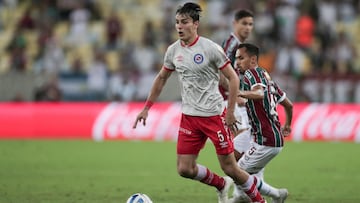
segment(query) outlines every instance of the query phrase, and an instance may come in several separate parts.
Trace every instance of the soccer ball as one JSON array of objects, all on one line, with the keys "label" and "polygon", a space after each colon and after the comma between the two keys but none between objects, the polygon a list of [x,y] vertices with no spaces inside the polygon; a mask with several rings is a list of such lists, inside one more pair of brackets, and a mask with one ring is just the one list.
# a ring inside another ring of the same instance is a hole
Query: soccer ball
[{"label": "soccer ball", "polygon": [[153,203],[151,199],[145,194],[140,193],[136,193],[136,194],[131,195],[128,199],[126,203]]}]

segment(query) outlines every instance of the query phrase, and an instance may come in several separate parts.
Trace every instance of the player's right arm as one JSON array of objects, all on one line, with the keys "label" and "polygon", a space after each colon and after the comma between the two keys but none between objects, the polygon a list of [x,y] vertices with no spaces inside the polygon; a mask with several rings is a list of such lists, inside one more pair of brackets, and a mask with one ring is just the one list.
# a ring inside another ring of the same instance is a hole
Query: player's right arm
[{"label": "player's right arm", "polygon": [[149,94],[147,100],[143,109],[138,115],[134,123],[133,128],[136,128],[138,122],[142,122],[145,127],[146,124],[146,120],[148,116],[148,112],[152,105],[157,99],[162,91],[162,90],[166,83],[172,72],[173,71],[167,70],[167,69],[163,67],[159,72],[155,78]]},{"label": "player's right arm", "polygon": [[159,72],[155,78],[150,92],[148,96],[147,101],[154,102],[156,101],[162,91],[162,90],[171,74],[174,71],[167,70],[166,68],[162,68]]},{"label": "player's right arm", "polygon": [[258,73],[258,70],[254,69],[250,69],[246,71],[244,75],[244,81],[243,79],[244,84],[245,84],[250,87],[250,90],[240,90],[238,96],[247,99],[256,100],[260,100],[264,99],[265,96],[264,93],[266,86],[266,84],[263,84],[262,81],[263,81],[261,77]]},{"label": "player's right arm", "polygon": [[260,85],[255,85],[250,89],[252,90],[239,91],[238,96],[246,99],[259,100],[264,98],[264,88],[263,86],[259,84]]}]

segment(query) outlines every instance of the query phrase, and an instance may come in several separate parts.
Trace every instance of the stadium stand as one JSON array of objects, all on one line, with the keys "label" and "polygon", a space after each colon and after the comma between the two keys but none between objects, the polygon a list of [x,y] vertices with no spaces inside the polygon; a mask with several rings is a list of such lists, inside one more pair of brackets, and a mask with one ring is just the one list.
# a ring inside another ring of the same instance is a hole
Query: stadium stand
[{"label": "stadium stand", "polygon": [[[0,4],[0,93],[0,101],[44,101],[48,97],[39,97],[38,93],[48,89],[46,85],[57,86],[61,94],[55,98],[59,101],[123,101],[112,89],[124,87],[119,82],[132,83],[137,91],[130,98],[135,101],[143,100],[145,87],[137,86],[148,81],[160,67],[152,67],[161,64],[163,54],[168,45],[176,39],[173,17],[176,6],[183,1],[159,0],[82,0],[78,1],[56,0],[18,0],[16,5]],[[255,32],[250,40],[261,45],[262,51],[260,61],[282,85],[293,101],[324,102],[360,102],[360,57],[358,57],[360,48],[360,2],[355,0],[343,1],[322,0],[318,1],[293,1],[287,0],[263,1],[228,0],[224,1],[198,0],[204,10],[202,20],[201,34],[219,43],[231,30],[231,19],[234,11],[239,8],[246,8],[255,12]],[[160,97],[160,100],[180,100],[179,87],[176,76],[171,76],[169,84]],[[96,78],[96,71],[103,72],[105,67],[107,82],[106,94],[100,97],[94,89],[94,81],[100,81],[104,78]],[[138,53],[151,56],[152,65],[146,68],[135,59]],[[309,36],[297,35],[297,29],[307,29],[308,22],[315,25]],[[102,55],[104,64],[95,60],[98,54]],[[290,63],[294,56],[297,63]],[[116,79],[120,73],[123,79]]]}]

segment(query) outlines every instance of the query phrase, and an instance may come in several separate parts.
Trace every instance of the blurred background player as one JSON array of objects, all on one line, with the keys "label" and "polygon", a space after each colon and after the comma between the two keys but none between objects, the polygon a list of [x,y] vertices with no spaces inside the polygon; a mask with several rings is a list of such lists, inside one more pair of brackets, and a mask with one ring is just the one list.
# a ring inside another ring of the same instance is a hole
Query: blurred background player
[{"label": "blurred background player", "polygon": [[[251,142],[251,147],[240,159],[238,163],[241,168],[245,170],[250,174],[257,174],[274,158],[281,152],[284,144],[284,135],[288,135],[291,131],[292,111],[292,102],[287,98],[285,93],[272,81],[268,73],[262,68],[258,66],[259,48],[252,44],[244,43],[239,45],[236,55],[236,65],[244,76],[242,83],[243,89],[238,96],[248,99],[246,106],[251,124],[251,132],[255,142]],[[287,189],[277,189],[264,182],[259,178],[258,190],[264,195],[271,196],[273,203],[279,203],[284,202],[288,195]],[[281,127],[276,108],[277,101],[285,107],[286,119],[284,127]],[[230,202],[237,202],[236,195]]]},{"label": "blurred background player", "polygon": [[[241,81],[241,76],[239,71],[235,65],[235,54],[239,44],[243,43],[250,35],[253,29],[253,16],[252,12],[245,10],[240,10],[235,13],[234,17],[233,26],[233,31],[228,38],[224,41],[222,46],[226,54],[230,60],[238,75]],[[237,160],[241,157],[244,152],[249,148],[249,144],[251,140],[250,132],[250,128],[248,118],[244,101],[239,98],[238,103],[235,108],[235,117],[239,120],[241,124],[239,128],[241,132],[235,136],[234,142],[235,156]],[[227,98],[227,84],[225,80],[220,80],[223,82],[219,87],[222,94],[226,104]]]},{"label": "blurred background player", "polygon": [[[196,163],[196,160],[200,151],[204,146],[208,137],[213,143],[217,153],[217,157],[224,173],[232,178],[237,186],[246,192],[253,202],[265,202],[257,189],[257,178],[248,174],[243,170],[238,167],[233,152],[233,145],[230,130],[236,131],[236,121],[234,112],[239,84],[239,80],[229,60],[220,46],[208,39],[198,35],[199,18],[201,10],[200,6],[194,3],[186,3],[176,11],[176,30],[180,39],[169,46],[165,54],[163,67],[158,74],[155,79],[143,110],[139,113],[132,128],[136,128],[138,122],[142,121],[145,126],[149,110],[154,102],[156,101],[168,79],[173,71],[179,72],[179,80],[182,85],[182,114],[177,143],[177,168],[178,172],[182,177],[197,180],[203,183],[217,188],[219,203],[225,203],[229,200],[227,194],[233,181],[229,177],[224,178],[214,173],[204,166]],[[224,108],[222,96],[218,90],[219,84],[220,72],[226,77],[229,82],[228,108]]]}]

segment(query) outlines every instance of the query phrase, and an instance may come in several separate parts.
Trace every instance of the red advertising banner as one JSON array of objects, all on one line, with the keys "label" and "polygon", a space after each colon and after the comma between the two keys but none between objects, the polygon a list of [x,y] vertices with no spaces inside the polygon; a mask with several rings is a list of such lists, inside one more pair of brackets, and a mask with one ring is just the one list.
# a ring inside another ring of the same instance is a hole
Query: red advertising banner
[{"label": "red advertising banner", "polygon": [[91,138],[91,128],[97,115],[102,111],[106,104],[102,103],[0,103],[0,138],[13,139],[34,139],[38,138],[55,139],[87,139]]},{"label": "red advertising banner", "polygon": [[94,140],[114,139],[133,140],[176,140],[177,136],[178,128],[180,122],[181,108],[180,103],[155,103],[149,112],[145,127],[142,123],[138,123],[136,130],[132,128],[137,115],[142,110],[144,103],[113,103],[106,106],[103,110],[97,117],[92,127],[92,136]]},{"label": "red advertising banner", "polygon": [[[132,128],[136,115],[140,112],[143,107],[143,103],[135,103],[0,103],[0,139],[83,139],[106,140],[120,139],[123,140],[176,140],[181,111],[181,104],[168,102],[160,103],[156,103],[150,111],[145,127],[140,122],[135,130]],[[292,134],[286,139],[297,141],[341,141],[360,142],[360,105],[352,104],[321,104],[295,103],[294,108],[292,130]],[[285,120],[285,113],[280,105],[278,111],[281,122]]]},{"label": "red advertising banner", "polygon": [[[309,104],[295,104],[294,107],[293,123],[292,128],[292,133],[289,139],[296,141],[308,140],[321,141],[343,141],[360,142],[360,105],[356,104],[319,104],[315,103]],[[279,105],[279,117],[282,122],[284,119],[284,112]]]}]

